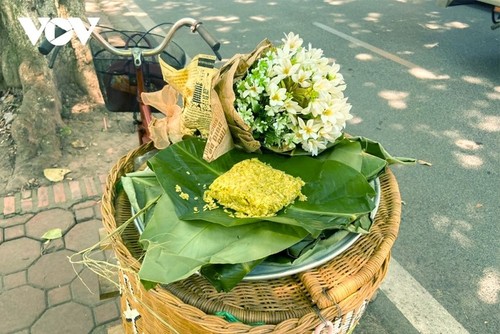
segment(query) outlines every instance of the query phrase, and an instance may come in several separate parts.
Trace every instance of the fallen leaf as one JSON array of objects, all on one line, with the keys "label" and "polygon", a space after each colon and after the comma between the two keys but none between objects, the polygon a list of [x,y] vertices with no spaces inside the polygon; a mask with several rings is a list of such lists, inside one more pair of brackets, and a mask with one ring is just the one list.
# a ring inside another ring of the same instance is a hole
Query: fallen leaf
[{"label": "fallen leaf", "polygon": [[57,239],[62,237],[62,232],[61,228],[55,228],[45,232],[42,237],[42,239],[51,240]]},{"label": "fallen leaf", "polygon": [[12,112],[6,112],[5,114],[4,112],[3,118],[5,122],[5,126],[6,125],[12,122],[15,116],[14,115]]},{"label": "fallen leaf", "polygon": [[14,95],[10,94],[5,96],[4,97],[2,102],[5,104],[9,104],[14,101]]},{"label": "fallen leaf", "polygon": [[64,176],[72,171],[68,169],[58,168],[46,168],[48,169],[44,169],[44,176],[49,180],[53,182],[58,182],[64,180]]},{"label": "fallen leaf", "polygon": [[86,148],[86,144],[80,139],[76,139],[78,140],[73,141],[71,144],[73,148]]}]

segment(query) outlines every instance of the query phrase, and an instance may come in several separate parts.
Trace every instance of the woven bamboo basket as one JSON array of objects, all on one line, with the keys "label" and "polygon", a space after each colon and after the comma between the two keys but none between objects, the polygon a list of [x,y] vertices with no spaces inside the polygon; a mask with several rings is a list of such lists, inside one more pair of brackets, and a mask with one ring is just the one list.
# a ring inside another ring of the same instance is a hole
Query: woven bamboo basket
[{"label": "woven bamboo basket", "polygon": [[[123,325],[126,333],[178,333],[182,334],[201,333],[227,334],[244,333],[262,334],[267,333],[297,334],[310,333],[327,324],[333,334],[351,333],[361,317],[367,304],[376,292],[387,272],[392,246],[398,234],[401,211],[401,203],[398,185],[392,173],[388,168],[380,178],[381,196],[379,208],[370,233],[361,237],[345,252],[319,267],[298,274],[276,279],[257,281],[243,281],[228,293],[218,293],[203,277],[194,275],[185,280],[145,291],[138,277],[142,250],[138,243],[138,234],[133,224],[129,224],[123,233],[113,235],[111,242],[121,268],[119,276],[120,280]],[[109,234],[131,217],[129,202],[125,194],[116,190],[116,185],[121,176],[133,170],[134,159],[149,151],[153,146],[146,144],[122,157],[111,170],[108,176],[102,202],[103,222]],[[230,322],[215,314],[222,311],[231,314],[242,322]]]}]

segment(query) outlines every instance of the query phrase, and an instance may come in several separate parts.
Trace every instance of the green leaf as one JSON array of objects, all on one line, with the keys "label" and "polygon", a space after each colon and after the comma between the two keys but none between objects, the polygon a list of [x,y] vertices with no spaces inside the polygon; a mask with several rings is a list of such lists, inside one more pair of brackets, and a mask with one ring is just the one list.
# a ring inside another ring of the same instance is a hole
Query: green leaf
[{"label": "green leaf", "polygon": [[[333,143],[329,143],[326,149],[321,152],[317,157],[319,159],[325,159],[336,160],[344,163],[359,171],[370,180],[374,178],[384,169],[387,164],[415,164],[418,160],[412,158],[400,157],[394,157],[386,151],[380,143],[362,136],[349,137],[341,136]],[[311,154],[299,148],[287,152],[283,152],[267,148],[267,150],[284,155],[292,156],[303,155]],[[360,166],[359,155],[363,159]]]},{"label": "green leaf", "polygon": [[43,234],[41,238],[47,240],[52,240],[57,239],[62,237],[62,232],[61,228],[55,228],[47,231]]},{"label": "green leaf", "polygon": [[332,246],[341,241],[348,236],[349,232],[346,230],[340,230],[335,232],[327,238],[318,242],[313,245],[315,246],[307,250],[301,254],[301,256],[293,261],[293,265],[297,266],[301,264],[305,261],[310,261],[314,259],[320,259],[325,256],[329,253],[331,253]]},{"label": "green leaf", "polygon": [[257,260],[244,263],[230,264],[215,264],[207,265],[201,268],[200,272],[219,292],[222,291],[229,292],[233,288],[249,273],[265,259],[259,259]]},{"label": "green leaf", "polygon": [[348,226],[347,226],[346,230],[356,233],[368,233],[370,228],[372,224],[372,220],[370,219],[369,215],[364,215],[359,219],[352,224]]},{"label": "green leaf", "polygon": [[289,247],[304,238],[308,233],[303,228],[281,224],[272,224],[265,222],[229,227],[204,221],[186,221],[179,219],[175,213],[173,201],[167,196],[162,196],[155,207],[153,214],[140,239],[143,246],[147,251],[139,273],[141,280],[156,282],[167,284],[188,277],[199,270],[203,266],[209,264],[233,264],[249,262],[264,258]]},{"label": "green leaf", "polygon": [[328,255],[331,251],[333,246],[348,236],[350,232],[346,230],[340,230],[336,231],[329,231],[328,234],[317,239],[307,237],[299,243],[280,253],[275,254],[267,258],[265,262],[266,265],[272,265],[273,267],[280,266],[286,267],[288,269],[301,265],[306,261],[310,263],[321,259]]},{"label": "green leaf", "polygon": [[369,181],[373,180],[380,175],[381,172],[385,169],[388,164],[386,160],[383,159],[376,156],[371,155],[363,151],[362,154],[363,163],[362,164],[361,172]]},{"label": "green leaf", "polygon": [[[339,161],[301,156],[288,157],[274,154],[252,154],[237,150],[232,150],[210,164],[202,159],[205,141],[195,138],[190,138],[171,146],[160,152],[148,162],[155,172],[162,187],[174,203],[177,215],[183,220],[203,220],[229,227],[256,223],[264,220],[282,224],[302,227],[316,237],[323,229],[344,228],[363,215],[370,212],[374,207],[374,199],[375,192],[361,173]],[[306,183],[302,190],[303,194],[307,197],[307,201],[297,201],[272,217],[244,218],[233,218],[221,208],[208,211],[199,210],[204,206],[203,195],[205,190],[217,177],[230,169],[235,163],[254,157],[289,174],[300,178]],[[182,199],[176,191],[176,186],[180,186],[181,190],[189,195],[189,200]],[[194,207],[198,208],[199,212],[195,212]]]},{"label": "green leaf", "polygon": [[[139,212],[150,200],[154,199],[163,194],[163,190],[158,183],[155,173],[150,170],[129,173],[121,178],[121,184],[126,193],[131,204],[132,209],[136,212]],[[140,221],[145,225],[150,220],[153,210],[148,210],[139,216]]]},{"label": "green leaf", "polygon": [[332,148],[320,155],[321,159],[333,160],[341,162],[345,164],[358,171],[361,171],[363,161],[361,145],[357,142],[352,142],[347,139],[343,139],[343,140],[339,142]]},{"label": "green leaf", "polygon": [[373,156],[386,160],[390,164],[415,164],[416,160],[412,158],[400,157],[394,157],[387,152],[383,146],[379,143],[370,139],[363,137],[357,136],[359,137],[352,137],[348,140],[359,142],[364,152]]},{"label": "green leaf", "polygon": [[348,138],[345,138],[337,142],[334,147],[329,149],[319,156],[318,158],[339,161],[355,169],[363,174],[367,180],[372,180],[378,176],[379,174],[388,164],[384,157],[376,156],[366,152],[362,147],[361,142],[356,140],[352,140]]},{"label": "green leaf", "polygon": [[148,290],[152,289],[156,287],[158,283],[157,282],[153,282],[144,280],[141,280],[141,282],[143,286],[146,290]]}]

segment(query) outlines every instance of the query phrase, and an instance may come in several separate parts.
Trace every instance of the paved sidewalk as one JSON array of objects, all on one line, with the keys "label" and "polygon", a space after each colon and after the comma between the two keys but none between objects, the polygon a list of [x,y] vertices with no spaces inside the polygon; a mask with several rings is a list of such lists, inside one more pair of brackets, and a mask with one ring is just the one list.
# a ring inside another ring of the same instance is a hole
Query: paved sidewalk
[{"label": "paved sidewalk", "polygon": [[[58,334],[107,333],[107,329],[121,323],[118,297],[100,301],[99,294],[98,277],[87,268],[78,265],[74,270],[67,257],[98,242],[101,223],[100,201],[105,181],[105,175],[79,180],[66,181],[0,198],[0,333],[47,334]],[[56,228],[61,228],[64,237],[52,241],[44,246],[41,236],[47,231]]]},{"label": "paved sidewalk", "polygon": [[[102,227],[100,208],[100,201],[105,183],[106,175],[99,175],[78,180],[68,180],[33,190],[23,191],[0,198],[0,334],[14,333],[25,334],[81,334],[85,333],[108,334],[108,329],[121,323],[119,297],[100,301],[97,275],[81,267],[77,268],[78,276],[69,261],[68,257],[96,243],[99,239],[98,229]],[[121,28],[139,29],[137,21],[125,15],[126,9],[120,2],[104,2],[97,0],[90,0],[85,2],[87,15],[100,17],[100,24]],[[62,228],[63,238],[51,242],[42,255],[43,242],[40,237],[47,231],[54,228]]]}]

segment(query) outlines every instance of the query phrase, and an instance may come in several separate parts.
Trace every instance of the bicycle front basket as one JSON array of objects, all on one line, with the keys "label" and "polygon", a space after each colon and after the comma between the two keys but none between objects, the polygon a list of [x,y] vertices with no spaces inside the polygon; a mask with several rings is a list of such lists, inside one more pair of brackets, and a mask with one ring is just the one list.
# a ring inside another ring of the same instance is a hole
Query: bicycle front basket
[{"label": "bicycle front basket", "polygon": [[[136,92],[137,81],[136,74],[136,70],[132,58],[115,56],[108,51],[97,40],[91,40],[90,45],[93,61],[101,92],[103,96],[106,108],[110,111],[134,111],[137,103]],[[109,43],[118,48],[122,48],[127,49],[135,47],[144,48],[153,48],[159,44],[164,37],[156,34],[134,31],[120,31],[107,28],[100,33]],[[145,84],[145,90],[149,92],[161,90],[165,83],[163,79],[158,59],[158,55],[153,57],[144,57],[142,62],[143,66],[143,73]],[[174,42],[170,42],[166,49],[161,54],[162,59],[168,62],[168,64],[177,69],[183,68],[186,62],[186,57],[185,53],[179,45]]]}]

